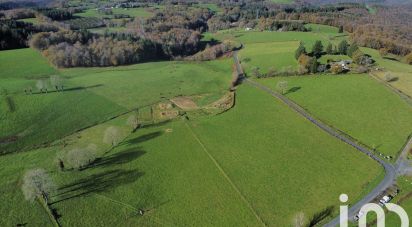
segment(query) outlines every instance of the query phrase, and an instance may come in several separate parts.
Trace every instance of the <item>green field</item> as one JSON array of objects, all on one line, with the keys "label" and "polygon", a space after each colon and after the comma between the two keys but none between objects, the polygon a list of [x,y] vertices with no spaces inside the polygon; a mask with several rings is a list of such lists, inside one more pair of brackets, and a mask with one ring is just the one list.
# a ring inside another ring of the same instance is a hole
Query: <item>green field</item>
[{"label": "green field", "polygon": [[338,34],[339,29],[336,27],[326,25],[316,24],[306,24],[306,27],[311,29],[313,33],[324,33],[332,35],[338,35],[339,33]]},{"label": "green field", "polygon": [[318,118],[328,124],[346,133],[370,147],[388,155],[396,156],[401,149],[411,133],[412,119],[412,108],[395,94],[366,75],[356,75],[334,76],[329,75],[327,76],[293,77],[258,80],[262,83],[274,89],[276,88],[277,81],[284,80],[289,82],[289,88],[293,90],[287,96],[302,106]]},{"label": "green field", "polygon": [[295,1],[293,0],[271,0],[272,2],[277,3],[292,3]]},{"label": "green field", "polygon": [[[176,96],[190,96],[198,106],[205,106],[226,95],[231,83],[233,58],[200,62],[178,61],[160,61],[125,66],[58,69],[52,67],[40,53],[31,49],[0,51],[0,148],[0,161],[0,198],[3,202],[0,212],[8,217],[0,219],[0,226],[14,226],[25,223],[29,226],[53,226],[43,206],[25,201],[21,189],[23,174],[30,169],[44,167],[53,178],[58,187],[51,197],[51,207],[58,213],[61,226],[291,226],[296,213],[304,212],[307,222],[329,207],[334,207],[330,215],[317,224],[321,226],[339,213],[339,194],[346,193],[352,205],[374,188],[384,176],[384,171],[377,163],[352,147],[331,136],[269,94],[247,84],[241,84],[236,90],[234,107],[216,116],[199,110],[187,113],[173,104],[171,108],[180,111],[175,119],[162,122],[156,118],[160,102],[167,102]],[[303,107],[315,117],[329,125],[346,133],[362,143],[387,155],[396,156],[412,132],[412,107],[387,88],[367,75],[315,76],[310,75],[259,79],[261,83],[275,90],[278,81],[288,81],[289,92],[285,95]],[[300,42],[304,42],[309,52],[316,40],[321,40],[324,46],[346,39],[346,34],[338,34],[337,28],[307,23],[313,32],[265,32],[230,30],[204,34],[204,41],[231,39],[243,44],[239,56],[248,75],[253,67],[259,67],[264,74],[272,67],[278,71],[287,67],[298,68],[294,53]],[[91,144],[95,146],[100,157],[91,167],[81,171],[59,171],[55,158],[75,148],[84,148]],[[400,77],[393,85],[412,93],[411,66],[379,57],[373,49],[361,49],[373,56],[379,65]],[[38,79],[49,81],[50,75],[60,75],[64,80],[65,92],[56,92],[49,86],[48,94],[40,94],[35,86]],[[118,127],[122,141],[115,149],[103,143],[104,130],[111,126]],[[127,9],[113,9],[115,14],[128,14],[134,17],[149,17],[151,13],[142,8]],[[131,114],[137,114],[142,127],[133,133],[126,121]],[[76,16],[87,17],[104,17],[96,10],[90,9]],[[346,55],[325,55],[319,61],[349,59]],[[216,4],[201,4],[214,11],[220,11]],[[31,86],[35,94],[27,95],[23,90]],[[16,141],[9,143],[1,142],[10,137],[17,137]],[[406,208],[412,207],[410,199],[405,201]],[[97,33],[104,32],[103,28],[91,30]],[[143,217],[138,214],[139,208],[145,211]],[[401,186],[406,190],[410,190],[404,181]],[[396,219],[390,217],[387,222],[396,223]],[[274,1],[284,3],[293,2],[286,0]],[[13,109],[6,101],[12,102]]]},{"label": "green field", "polygon": [[273,69],[280,70],[288,66],[292,67],[293,69],[297,68],[297,62],[294,56],[294,52],[297,48],[299,46],[299,42],[270,42],[268,43],[254,43],[246,44],[243,50],[240,51],[240,56],[242,60],[242,64],[245,69],[247,74],[250,74],[252,69],[255,67],[259,67],[262,73],[266,73],[269,69]]},{"label": "green field", "polygon": [[27,18],[23,19],[19,19],[18,21],[26,22],[27,23],[31,23],[35,25],[40,23],[38,19],[36,18]]},{"label": "green field", "polygon": [[319,26],[319,33],[315,28],[313,32],[284,32],[266,31],[262,32],[258,31],[228,30],[221,31],[214,33],[206,33],[204,39],[205,40],[209,40],[213,38],[217,40],[221,40],[228,39],[236,40],[246,45],[252,43],[284,42],[303,42],[308,51],[310,51],[314,43],[318,40],[322,41],[322,42],[325,47],[329,43],[336,45],[341,41],[346,38],[346,36],[333,31],[337,30],[331,26],[315,25],[309,25],[314,28]]},{"label": "green field", "polygon": [[[125,9],[121,8],[114,8],[110,10],[112,10],[113,14],[123,14],[128,15],[132,17],[140,17],[145,18],[149,17],[153,15],[153,13],[148,11],[146,8],[129,8]],[[81,13],[76,13],[75,16],[84,17],[96,17],[101,18],[106,17],[111,18],[114,16],[112,15],[107,15],[103,13],[99,13],[98,10],[94,9],[88,9]]]},{"label": "green field", "polygon": [[[32,49],[23,49],[3,51],[0,52],[0,80],[7,79],[33,79],[40,78],[54,74],[56,74],[56,70],[48,64],[46,58],[43,58],[39,52]],[[1,85],[4,83],[0,83],[0,87]]]},{"label": "green field", "polygon": [[[239,225],[258,226],[261,220],[268,225],[290,225],[295,214],[303,210],[309,219],[314,214],[333,204],[336,216],[339,194],[345,192],[354,200],[359,198],[375,181],[382,171],[373,161],[347,145],[323,132],[266,93],[244,85],[238,91],[236,107],[225,114],[188,121],[180,120],[160,126],[144,128],[131,135],[118,147],[103,158],[100,164],[87,170],[61,173],[52,164],[59,146],[4,156],[0,159],[1,173],[2,201],[6,201],[0,211],[9,214],[7,219],[0,220],[1,226],[10,226],[19,223],[47,226],[51,225],[41,207],[36,204],[30,205],[23,198],[19,188],[21,176],[28,168],[41,167],[49,170],[59,187],[51,205],[61,216],[59,220],[63,226],[114,225],[170,225],[184,226],[191,225],[216,226]],[[67,138],[70,147],[83,146],[88,142],[99,144],[102,129],[112,125],[124,128],[124,119],[116,119]],[[137,209],[147,210],[143,217],[135,214]],[[106,150],[100,146],[99,150]]]},{"label": "green field", "polygon": [[[398,78],[396,81],[390,83],[391,85],[400,90],[411,97],[412,97],[412,66],[398,61],[385,58],[382,58],[377,50],[372,49],[368,48],[361,48],[365,53],[370,54],[380,67],[383,67],[387,71],[391,73]],[[384,78],[385,73],[383,72],[381,73],[377,73],[380,78]]]},{"label": "green field", "polygon": [[[154,103],[161,100],[181,95],[210,94],[217,99],[229,88],[231,64],[226,60],[201,63],[159,62],[120,67],[94,68],[81,68],[61,70],[57,72],[36,52],[29,49],[21,50],[0,52],[0,59],[6,59],[0,63],[4,69],[0,75],[1,87],[7,90],[15,106],[15,110],[8,110],[3,97],[0,112],[0,119],[2,119],[2,126],[0,130],[0,138],[15,136],[19,138],[18,143],[0,144],[2,152],[13,151],[55,140],[82,128],[96,124],[126,111]],[[38,94],[33,78],[43,77],[48,81],[48,76],[55,73],[63,75],[66,92],[55,92],[49,86],[50,94]],[[25,95],[23,90],[29,86],[33,87],[34,95]],[[21,62],[29,63],[21,66]]]}]

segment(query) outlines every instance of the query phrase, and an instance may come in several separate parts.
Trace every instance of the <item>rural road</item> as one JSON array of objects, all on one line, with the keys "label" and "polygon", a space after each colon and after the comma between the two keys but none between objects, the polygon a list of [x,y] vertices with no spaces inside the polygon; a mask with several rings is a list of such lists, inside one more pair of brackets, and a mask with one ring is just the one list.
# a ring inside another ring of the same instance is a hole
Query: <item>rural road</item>
[{"label": "rural road", "polygon": [[[268,93],[274,97],[280,100],[284,103],[289,107],[324,131],[342,141],[350,145],[359,151],[367,155],[375,161],[379,163],[384,169],[386,174],[383,180],[368,194],[354,205],[350,207],[348,212],[349,220],[353,220],[353,218],[358,212],[362,206],[372,201],[378,196],[386,189],[392,185],[396,179],[398,167],[395,168],[392,164],[388,163],[381,159],[377,156],[373,154],[373,152],[362,146],[361,146],[351,139],[320,121],[312,117],[308,112],[298,105],[289,99],[265,86],[258,83],[247,78],[243,78],[243,81],[255,87]],[[236,52],[233,56],[239,75],[240,74],[243,76],[243,72]],[[328,227],[338,226],[340,222],[339,216],[334,219],[324,226]],[[412,140],[408,143],[408,144],[412,143]]]}]

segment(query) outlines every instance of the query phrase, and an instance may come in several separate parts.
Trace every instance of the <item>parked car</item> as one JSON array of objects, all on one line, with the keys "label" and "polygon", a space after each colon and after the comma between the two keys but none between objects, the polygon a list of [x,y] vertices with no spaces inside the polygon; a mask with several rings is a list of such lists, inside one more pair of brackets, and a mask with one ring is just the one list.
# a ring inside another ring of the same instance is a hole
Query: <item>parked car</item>
[{"label": "parked car", "polygon": [[354,220],[357,221],[364,215],[364,212],[360,211],[359,212],[356,216],[355,214]]}]

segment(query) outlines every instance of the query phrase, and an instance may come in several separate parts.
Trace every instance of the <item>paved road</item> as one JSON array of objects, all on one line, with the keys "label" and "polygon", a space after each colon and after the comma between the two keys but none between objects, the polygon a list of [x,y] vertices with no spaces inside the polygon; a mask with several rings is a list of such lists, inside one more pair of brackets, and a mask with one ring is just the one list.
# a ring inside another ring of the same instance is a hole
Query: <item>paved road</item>
[{"label": "paved road", "polygon": [[[379,163],[384,169],[386,173],[384,179],[368,194],[362,199],[352,206],[350,207],[348,212],[349,220],[353,220],[353,217],[356,215],[363,205],[372,201],[378,196],[386,189],[392,185],[396,179],[398,167],[396,168],[391,164],[384,161],[377,156],[373,154],[373,152],[355,142],[348,137],[340,133],[336,130],[321,122],[312,117],[308,112],[298,105],[284,96],[274,91],[267,87],[249,79],[243,77],[243,81],[257,88],[267,92],[274,97],[280,100],[292,109],[324,131],[342,141],[350,145],[359,151],[367,155],[375,161]],[[327,224],[325,226],[329,227],[338,226],[340,221],[338,216]],[[234,56],[234,60],[239,74],[243,74],[237,55],[235,52]]]}]

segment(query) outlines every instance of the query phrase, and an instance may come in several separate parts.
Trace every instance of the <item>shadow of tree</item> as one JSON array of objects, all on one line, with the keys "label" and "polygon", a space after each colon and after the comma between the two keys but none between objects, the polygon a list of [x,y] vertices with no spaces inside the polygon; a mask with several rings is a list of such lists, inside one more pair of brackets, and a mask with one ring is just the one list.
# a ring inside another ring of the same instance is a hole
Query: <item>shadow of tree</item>
[{"label": "shadow of tree", "polygon": [[146,153],[145,151],[140,149],[141,148],[131,148],[131,149],[116,153],[105,157],[99,158],[91,165],[87,168],[84,169],[86,169],[96,167],[108,166],[113,165],[118,165],[127,163],[132,161],[138,158]]},{"label": "shadow of tree", "polygon": [[79,180],[73,182],[62,187],[58,188],[58,194],[52,197],[58,198],[50,204],[50,205],[75,198],[85,196],[91,193],[100,192],[115,188],[119,186],[129,184],[134,182],[140,177],[144,175],[144,173],[134,170],[121,170],[111,170],[100,173],[94,174]]},{"label": "shadow of tree", "polygon": [[[75,91],[88,89],[93,88],[100,87],[104,85],[102,84],[96,84],[98,85],[84,86],[74,87],[70,88],[66,88],[60,91],[55,90],[51,90],[46,93],[49,93],[64,92]],[[32,94],[34,95],[39,94],[47,94],[43,92],[33,92]]]},{"label": "shadow of tree", "polygon": [[327,207],[323,210],[319,212],[314,214],[310,221],[308,225],[308,227],[311,227],[316,225],[327,217],[331,215],[333,213],[334,209],[334,207],[332,206],[328,206],[330,207]]},{"label": "shadow of tree", "polygon": [[143,125],[139,128],[150,128],[157,127],[165,125],[173,120],[165,120],[167,121],[163,121],[161,122],[155,123],[144,125]]},{"label": "shadow of tree", "polygon": [[156,131],[158,132],[154,132],[146,134],[143,135],[126,141],[127,144],[136,144],[144,142],[158,137],[162,135],[164,133],[161,131]]},{"label": "shadow of tree", "polygon": [[293,87],[289,89],[285,94],[285,95],[288,94],[296,92],[300,90],[302,88],[300,87]]}]

